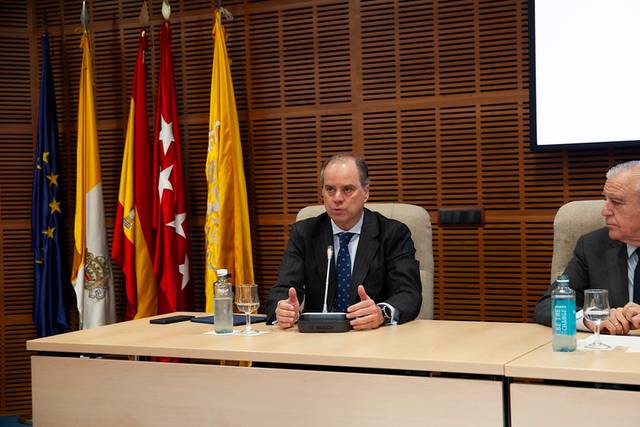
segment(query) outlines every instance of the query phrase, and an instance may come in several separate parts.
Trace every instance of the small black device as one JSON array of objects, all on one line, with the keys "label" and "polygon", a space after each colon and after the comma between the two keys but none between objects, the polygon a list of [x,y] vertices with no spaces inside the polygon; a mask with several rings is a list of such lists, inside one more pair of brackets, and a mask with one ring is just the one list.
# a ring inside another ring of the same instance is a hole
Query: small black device
[{"label": "small black device", "polygon": [[351,325],[349,321],[346,317],[346,313],[315,313],[309,312],[311,313],[302,313],[299,318],[298,325],[299,332],[345,332],[351,330]]},{"label": "small black device", "polygon": [[349,321],[346,317],[346,313],[336,312],[327,312],[327,296],[330,267],[333,253],[333,248],[330,244],[327,249],[327,266],[325,286],[324,303],[322,312],[310,312],[301,314],[298,321],[298,330],[301,332],[345,332],[351,330],[351,325]]},{"label": "small black device", "polygon": [[190,320],[196,316],[190,315],[176,315],[172,316],[152,319],[149,322],[153,324],[168,324],[186,321]]}]

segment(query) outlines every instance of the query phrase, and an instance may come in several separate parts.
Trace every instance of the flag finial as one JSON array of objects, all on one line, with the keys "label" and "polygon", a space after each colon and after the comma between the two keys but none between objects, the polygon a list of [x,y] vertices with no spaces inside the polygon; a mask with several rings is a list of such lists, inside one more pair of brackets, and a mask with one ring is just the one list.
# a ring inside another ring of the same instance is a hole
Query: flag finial
[{"label": "flag finial", "polygon": [[171,12],[171,8],[169,4],[168,0],[163,0],[162,5],[162,14],[165,20],[169,20]]},{"label": "flag finial", "polygon": [[232,13],[227,9],[221,6],[221,2],[220,1],[218,9],[220,13],[221,17],[222,17],[227,21],[233,21],[234,17]]},{"label": "flag finial", "polygon": [[83,0],[82,4],[82,8],[81,15],[80,19],[83,31],[87,32],[88,18],[88,14],[85,0]]}]

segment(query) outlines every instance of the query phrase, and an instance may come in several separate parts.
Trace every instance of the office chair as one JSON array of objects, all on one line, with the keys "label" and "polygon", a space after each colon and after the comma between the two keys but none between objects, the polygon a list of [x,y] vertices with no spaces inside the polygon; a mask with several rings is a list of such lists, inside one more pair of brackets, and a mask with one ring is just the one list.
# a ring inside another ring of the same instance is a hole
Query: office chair
[{"label": "office chair", "polygon": [[601,213],[604,204],[604,200],[585,200],[583,201],[574,201],[567,203],[559,208],[554,219],[554,234],[553,253],[550,279],[551,283],[555,281],[558,275],[562,274],[573,254],[577,240],[582,235],[603,227],[606,225],[605,220]]}]

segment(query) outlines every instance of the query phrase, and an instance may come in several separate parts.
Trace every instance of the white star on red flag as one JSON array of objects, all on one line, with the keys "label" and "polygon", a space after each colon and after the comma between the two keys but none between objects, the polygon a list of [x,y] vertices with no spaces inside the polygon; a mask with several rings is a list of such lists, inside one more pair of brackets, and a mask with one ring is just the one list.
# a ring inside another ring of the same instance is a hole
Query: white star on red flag
[{"label": "white star on red flag", "polygon": [[179,265],[178,268],[180,274],[181,272],[182,276],[182,281],[181,288],[184,289],[188,283],[190,278],[189,273],[189,260],[187,255],[185,253],[185,258],[184,263]]},{"label": "white star on red flag", "polygon": [[170,165],[165,169],[160,172],[159,177],[158,188],[160,199],[162,201],[162,196],[165,189],[173,191],[173,187],[169,179],[171,173],[174,165]]},{"label": "white star on red flag", "polygon": [[176,229],[176,233],[186,239],[186,235],[182,224],[186,219],[186,213],[180,213],[175,216],[175,220],[170,222],[165,225],[173,227]]},{"label": "white star on red flag", "polygon": [[171,144],[174,140],[173,129],[173,123],[171,122],[167,123],[161,114],[161,130],[159,134],[159,139],[162,141],[164,154],[166,155],[169,148]]}]

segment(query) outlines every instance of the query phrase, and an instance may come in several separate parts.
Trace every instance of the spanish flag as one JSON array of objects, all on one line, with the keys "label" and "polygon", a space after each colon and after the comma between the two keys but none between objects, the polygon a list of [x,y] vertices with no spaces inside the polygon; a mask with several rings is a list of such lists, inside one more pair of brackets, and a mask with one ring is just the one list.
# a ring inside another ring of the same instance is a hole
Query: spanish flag
[{"label": "spanish flag", "polygon": [[206,170],[208,188],[205,230],[206,242],[206,266],[205,273],[206,311],[213,312],[213,284],[216,280],[215,269],[226,268],[231,273],[233,281],[238,284],[249,284],[254,282],[251,239],[247,197],[237,112],[225,39],[226,35],[221,23],[220,11],[216,10],[213,32],[214,44],[210,104],[208,147]]},{"label": "spanish flag", "polygon": [[153,179],[150,155],[151,151],[146,98],[146,69],[144,59],[146,44],[145,30],[138,37],[138,50],[132,88],[130,107],[123,157],[112,249],[112,257],[121,266],[125,276],[126,297],[127,301],[125,316],[127,320],[151,316],[157,314],[157,283],[153,271],[153,254],[155,250],[152,228],[152,193]]},{"label": "spanish flag", "polygon": [[115,322],[115,307],[114,290],[111,266],[107,245],[100,166],[95,109],[93,79],[93,62],[89,35],[85,30],[81,39],[81,47],[83,51],[79,95],[78,122],[76,196],[74,234],[74,251],[71,280],[75,290],[79,315],[80,330]]}]

